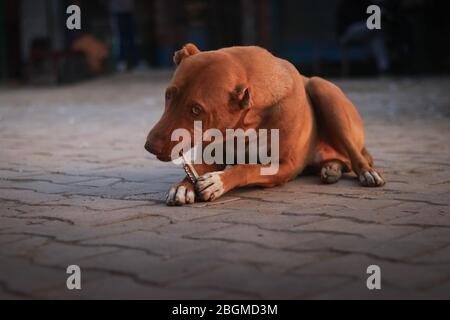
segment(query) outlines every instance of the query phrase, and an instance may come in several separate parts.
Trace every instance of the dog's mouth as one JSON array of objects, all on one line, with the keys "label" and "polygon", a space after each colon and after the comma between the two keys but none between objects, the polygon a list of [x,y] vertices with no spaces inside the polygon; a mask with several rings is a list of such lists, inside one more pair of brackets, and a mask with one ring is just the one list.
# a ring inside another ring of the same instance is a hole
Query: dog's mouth
[{"label": "dog's mouth", "polygon": [[158,155],[156,156],[159,161],[166,162],[170,162],[172,160],[170,156],[162,155]]},{"label": "dog's mouth", "polygon": [[158,160],[164,162],[172,162],[175,164],[181,164],[183,163],[182,156],[184,155],[186,159],[188,159],[192,163],[197,156],[198,147],[196,146],[183,153],[183,150],[181,150],[178,156],[173,157],[173,154],[168,154],[165,152],[157,152],[150,147],[146,147],[147,151],[148,151],[154,155],[155,155]]}]

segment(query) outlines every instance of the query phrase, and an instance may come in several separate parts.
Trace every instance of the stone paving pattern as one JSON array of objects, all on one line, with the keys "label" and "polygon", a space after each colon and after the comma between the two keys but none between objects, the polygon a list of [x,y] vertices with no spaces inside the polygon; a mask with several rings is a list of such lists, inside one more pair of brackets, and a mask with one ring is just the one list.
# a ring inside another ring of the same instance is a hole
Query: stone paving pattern
[{"label": "stone paving pattern", "polygon": [[[51,88],[1,88],[0,96],[0,298],[59,298],[250,299],[450,298],[450,78],[354,80],[336,81],[349,95],[363,115],[367,129],[367,146],[389,183],[381,189],[361,188],[354,177],[347,177],[335,185],[322,185],[317,176],[303,176],[283,186],[272,189],[249,188],[235,191],[223,198],[229,201],[180,207],[166,207],[163,200],[170,185],[183,177],[183,170],[175,165],[159,162],[143,148],[147,132],[161,115],[164,89],[170,75],[164,72],[112,76],[75,85]],[[374,263],[382,269],[382,291],[369,291],[366,287],[366,268]],[[69,291],[66,287],[66,267],[72,264],[80,265],[82,272],[82,290]]]}]

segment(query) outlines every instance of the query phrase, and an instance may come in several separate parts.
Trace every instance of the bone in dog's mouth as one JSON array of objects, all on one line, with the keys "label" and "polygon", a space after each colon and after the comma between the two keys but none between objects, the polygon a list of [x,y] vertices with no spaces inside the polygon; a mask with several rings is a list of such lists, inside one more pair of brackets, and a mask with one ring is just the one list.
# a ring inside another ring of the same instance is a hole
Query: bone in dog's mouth
[{"label": "bone in dog's mouth", "polygon": [[182,165],[187,175],[187,176],[192,184],[195,185],[197,182],[199,175],[193,166],[190,162],[182,152],[180,152],[180,154],[182,161]]}]

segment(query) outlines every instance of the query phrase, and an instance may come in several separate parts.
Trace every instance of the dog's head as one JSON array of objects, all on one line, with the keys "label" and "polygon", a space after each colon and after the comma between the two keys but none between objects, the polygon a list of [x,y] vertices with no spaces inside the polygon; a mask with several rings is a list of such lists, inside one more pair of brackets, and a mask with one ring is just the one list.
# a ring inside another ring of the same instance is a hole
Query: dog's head
[{"label": "dog's head", "polygon": [[149,133],[145,146],[146,150],[157,156],[160,161],[171,161],[171,150],[179,141],[171,141],[172,132],[177,129],[187,129],[193,137],[194,130],[194,121],[201,121],[203,130],[215,128],[223,132],[227,129],[232,129],[240,127],[247,111],[252,108],[252,94],[247,82],[245,71],[227,53],[219,51],[201,52],[194,44],[188,44],[174,54],[174,62],[178,66],[165,93],[165,108],[162,117]]}]

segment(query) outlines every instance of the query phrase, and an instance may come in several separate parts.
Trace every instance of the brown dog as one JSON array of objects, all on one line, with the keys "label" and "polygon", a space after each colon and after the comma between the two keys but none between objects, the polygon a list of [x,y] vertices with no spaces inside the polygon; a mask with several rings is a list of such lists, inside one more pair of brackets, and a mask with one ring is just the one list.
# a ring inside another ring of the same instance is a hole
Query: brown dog
[{"label": "brown dog", "polygon": [[167,205],[181,205],[194,202],[196,195],[199,200],[210,201],[237,187],[250,186],[274,187],[293,179],[307,167],[311,166],[320,170],[321,180],[325,183],[336,183],[344,172],[355,172],[363,186],[376,187],[386,184],[383,178],[374,168],[372,158],[364,147],[364,129],[362,119],[354,106],[337,86],[319,77],[308,78],[301,75],[292,64],[274,56],[264,49],[257,47],[232,47],[215,51],[201,52],[194,44],[188,44],[176,52],[174,58],[177,67],[166,93],[166,104],[164,114],[148,135],[145,148],[162,161],[171,161],[171,150],[178,143],[171,141],[171,133],[178,128],[184,128],[193,133],[195,120],[202,121],[204,129],[215,128],[220,130],[241,128],[245,130],[252,128],[279,129],[279,171],[272,175],[261,175],[262,164],[239,164],[228,167],[222,164],[203,164],[194,166],[201,176],[194,187],[187,178],[170,189],[167,200]]}]

